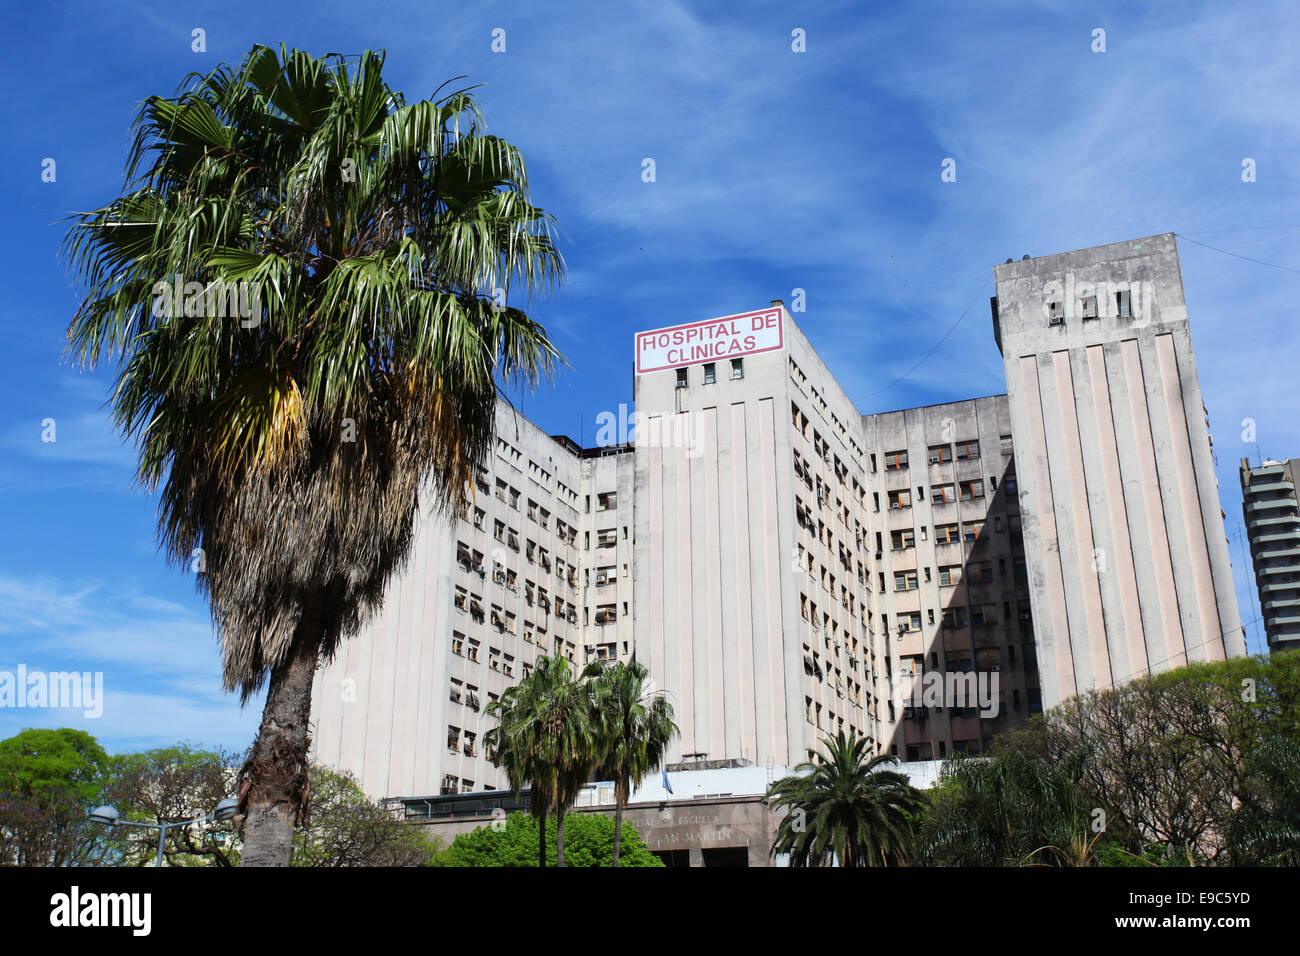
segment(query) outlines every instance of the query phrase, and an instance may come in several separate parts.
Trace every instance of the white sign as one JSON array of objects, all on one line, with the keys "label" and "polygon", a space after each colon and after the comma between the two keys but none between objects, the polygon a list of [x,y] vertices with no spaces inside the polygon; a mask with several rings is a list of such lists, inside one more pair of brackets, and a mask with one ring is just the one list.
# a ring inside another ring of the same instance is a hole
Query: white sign
[{"label": "white sign", "polygon": [[783,310],[779,305],[762,310],[677,326],[636,333],[635,357],[637,374],[704,363],[774,350],[783,349]]}]

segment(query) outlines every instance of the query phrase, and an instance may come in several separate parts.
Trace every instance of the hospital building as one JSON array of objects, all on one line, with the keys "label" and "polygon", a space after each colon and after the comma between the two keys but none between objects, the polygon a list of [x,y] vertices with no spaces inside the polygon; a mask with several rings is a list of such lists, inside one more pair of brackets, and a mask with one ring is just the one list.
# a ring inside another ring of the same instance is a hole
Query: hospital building
[{"label": "hospital building", "polygon": [[1169,234],[997,265],[989,348],[1002,352],[1007,393],[902,410],[867,412],[856,407],[780,299],[717,318],[682,315],[678,324],[635,334],[631,434],[586,447],[543,430],[502,402],[498,407],[496,449],[476,478],[472,503],[457,518],[421,517],[411,560],[391,582],[382,611],[318,673],[313,693],[313,759],[352,772],[370,795],[428,804],[509,786],[483,746],[487,705],[546,655],[562,654],[574,663],[637,658],[672,701],[681,732],[668,759],[672,769],[785,768],[806,760],[825,735],[853,729],[909,765],[986,750],[995,735],[1076,694],[1178,666],[1245,653],[1174,237]]}]

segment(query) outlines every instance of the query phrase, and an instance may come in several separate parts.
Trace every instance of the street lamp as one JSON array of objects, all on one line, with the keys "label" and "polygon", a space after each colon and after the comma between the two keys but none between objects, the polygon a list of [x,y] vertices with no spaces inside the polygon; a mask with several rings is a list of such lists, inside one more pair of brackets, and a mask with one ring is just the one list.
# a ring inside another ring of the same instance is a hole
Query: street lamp
[{"label": "street lamp", "polygon": [[176,828],[209,821],[222,822],[232,818],[238,813],[238,800],[234,798],[226,798],[219,802],[211,815],[206,816],[202,815],[181,821],[154,823],[138,822],[121,819],[120,813],[112,806],[101,806],[89,812],[89,819],[93,822],[112,827],[120,825],[159,830],[159,835],[156,865],[160,868],[163,864],[165,837],[168,828]]}]

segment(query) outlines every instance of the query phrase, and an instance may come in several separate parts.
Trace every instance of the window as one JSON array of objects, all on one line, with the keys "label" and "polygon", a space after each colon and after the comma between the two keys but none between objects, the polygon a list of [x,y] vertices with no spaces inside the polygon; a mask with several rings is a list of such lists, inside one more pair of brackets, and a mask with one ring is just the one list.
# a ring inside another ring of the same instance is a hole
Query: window
[{"label": "window", "polygon": [[684,388],[688,387],[688,368],[680,368],[676,370],[676,388]]},{"label": "window", "polygon": [[594,620],[596,625],[603,625],[615,623],[617,619],[617,614],[616,605],[612,604],[598,606]]},{"label": "window", "polygon": [[939,568],[939,582],[940,586],[954,586],[960,583],[962,577],[960,565],[952,565]]},{"label": "window", "polygon": [[1002,455],[1009,455],[1013,454],[1013,438],[1009,435],[1002,435],[1000,438],[1000,450]]},{"label": "window", "polygon": [[1079,301],[1080,309],[1082,318],[1086,320],[1098,318],[1098,304],[1097,297],[1095,295],[1082,298]]},{"label": "window", "polygon": [[464,652],[465,636],[459,632],[453,632],[452,648],[452,652],[459,656],[463,656]]},{"label": "window", "polygon": [[894,572],[895,591],[901,591],[915,590],[918,586],[918,576],[916,570]]},{"label": "window", "polygon": [[1064,325],[1064,306],[1062,302],[1057,301],[1048,303],[1048,307],[1049,325]]},{"label": "window", "polygon": [[908,454],[906,450],[885,453],[885,467],[887,471],[891,471],[904,470],[908,468]]},{"label": "window", "polygon": [[475,528],[479,530],[484,530],[484,524],[486,513],[483,509],[474,508],[474,512],[473,523]]},{"label": "window", "polygon": [[942,618],[942,627],[946,629],[959,629],[967,627],[969,623],[967,608],[963,607],[952,607],[944,610]]},{"label": "window", "polygon": [[744,378],[744,367],[742,358],[731,359],[731,376],[732,380],[739,380]]},{"label": "window", "polygon": [[902,550],[914,547],[914,531],[911,529],[903,529],[891,532],[891,545],[893,550]]},{"label": "window", "polygon": [[448,750],[460,752],[460,737],[461,731],[459,727],[448,726],[447,744]]},{"label": "window", "polygon": [[610,510],[616,508],[617,502],[617,492],[608,492],[597,494],[597,511],[601,511]]},{"label": "window", "polygon": [[1015,476],[1009,476],[1004,479],[1003,486],[1005,492],[1007,496],[1018,496],[1018,483]]},{"label": "window", "polygon": [[971,619],[973,624],[977,626],[990,625],[995,624],[997,619],[995,605],[990,604],[974,605],[971,610]]},{"label": "window", "polygon": [[935,504],[941,504],[954,502],[956,498],[953,484],[941,484],[939,485],[933,485],[931,490],[932,502]]},{"label": "window", "polygon": [[956,446],[956,458],[958,461],[969,460],[976,460],[980,458],[980,449],[978,441],[967,441],[963,442],[958,442]]},{"label": "window", "polygon": [[983,533],[984,526],[982,522],[970,522],[963,525],[963,540],[966,542],[975,542]]},{"label": "window", "polygon": [[898,633],[920,632],[922,628],[921,615],[919,611],[917,612],[906,613],[898,615]]},{"label": "window", "polygon": [[983,481],[979,479],[974,480],[964,481],[959,483],[960,495],[961,500],[968,501],[983,498],[984,494]]},{"label": "window", "polygon": [[935,525],[936,545],[956,543],[960,541],[959,525],[955,523],[949,524]]},{"label": "window", "polygon": [[903,508],[907,508],[911,506],[911,495],[909,490],[904,489],[902,490],[892,491],[888,492],[888,499],[890,511]]},{"label": "window", "polygon": [[987,562],[972,562],[967,566],[966,573],[971,580],[978,583],[991,583],[993,580],[993,574],[991,565]]},{"label": "window", "polygon": [[930,464],[938,464],[950,462],[952,459],[952,450],[950,445],[944,445],[930,446],[928,450],[928,458]]},{"label": "window", "polygon": [[704,366],[704,384],[714,384],[716,381],[716,363],[706,363]]},{"label": "window", "polygon": [[615,547],[617,543],[617,532],[615,528],[598,531],[597,548]]},{"label": "window", "polygon": [[1115,292],[1115,299],[1116,315],[1119,317],[1129,317],[1131,314],[1131,305],[1130,292],[1126,290]]}]

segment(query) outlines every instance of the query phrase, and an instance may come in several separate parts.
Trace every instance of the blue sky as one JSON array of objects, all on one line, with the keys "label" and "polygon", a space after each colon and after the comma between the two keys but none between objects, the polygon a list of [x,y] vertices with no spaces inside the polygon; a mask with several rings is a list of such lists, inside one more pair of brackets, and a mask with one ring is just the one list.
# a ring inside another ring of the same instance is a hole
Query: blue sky
[{"label": "blue sky", "polygon": [[[171,93],[183,75],[239,59],[253,43],[288,43],[318,54],[386,48],[388,81],[415,99],[460,74],[475,82],[492,131],[519,145],[528,163],[535,199],[560,219],[570,276],[563,292],[533,308],[573,367],[522,407],[545,428],[593,441],[595,413],[630,401],[633,332],[748,309],[804,288],[808,311],[795,317],[864,414],[1005,391],[987,308],[995,262],[1176,231],[1194,344],[1213,431],[1243,620],[1258,618],[1258,603],[1242,555],[1238,458],[1300,455],[1295,321],[1300,137],[1300,7],[1292,3],[1023,3],[796,4],[572,3],[340,3],[128,2],[30,2],[7,12],[0,97],[4,280],[0,459],[0,668],[104,671],[105,713],[94,721],[66,711],[0,710],[0,738],[27,726],[83,726],[116,751],[188,741],[242,749],[255,733],[261,700],[244,709],[220,691],[217,644],[190,576],[166,566],[155,545],[156,499],[132,485],[134,453],[114,435],[102,407],[109,379],[61,363],[63,335],[78,298],[57,255],[68,213],[104,204],[120,192],[131,117],[145,95]],[[957,182],[940,182],[941,161],[956,159]],[[57,160],[57,182],[41,182],[44,158]],[[191,52],[192,29],[206,30],[206,53]],[[56,420],[57,442],[41,442],[43,419]],[[506,30],[506,52],[491,52],[493,29]],[[1255,159],[1258,180],[1242,182],[1241,162]],[[1245,418],[1254,419],[1258,444],[1242,443]],[[1259,623],[1247,627],[1251,650],[1264,647]],[[644,158],[655,159],[657,181],[641,181]],[[806,52],[791,51],[794,29],[806,30]],[[1106,30],[1106,52],[1091,51],[1095,28]]]}]

